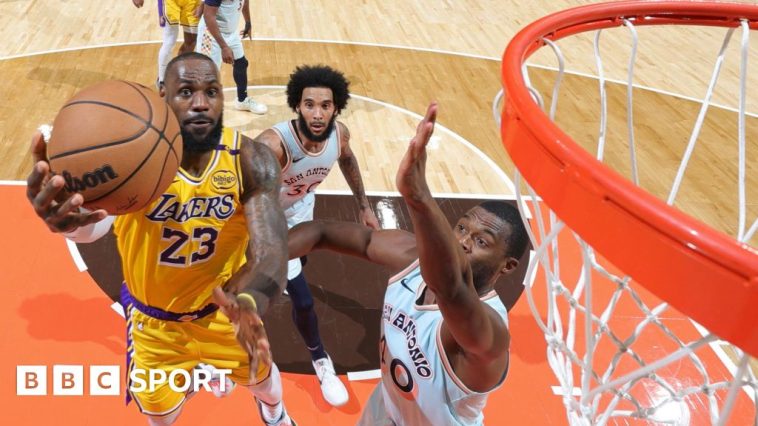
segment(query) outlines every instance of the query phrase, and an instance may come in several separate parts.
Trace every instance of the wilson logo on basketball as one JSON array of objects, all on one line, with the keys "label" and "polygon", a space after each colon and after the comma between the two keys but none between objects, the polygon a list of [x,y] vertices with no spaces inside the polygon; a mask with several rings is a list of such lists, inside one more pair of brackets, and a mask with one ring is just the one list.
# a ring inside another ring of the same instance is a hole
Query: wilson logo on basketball
[{"label": "wilson logo on basketball", "polygon": [[65,181],[64,187],[67,192],[79,192],[89,188],[93,188],[98,186],[118,177],[119,175],[113,170],[112,166],[106,164],[102,167],[98,168],[93,171],[84,173],[81,177],[72,176],[70,172],[65,169],[61,174]]},{"label": "wilson logo on basketball", "polygon": [[237,179],[233,172],[226,170],[220,170],[215,172],[211,178],[211,182],[213,187],[217,189],[229,189],[233,187],[236,183]]}]

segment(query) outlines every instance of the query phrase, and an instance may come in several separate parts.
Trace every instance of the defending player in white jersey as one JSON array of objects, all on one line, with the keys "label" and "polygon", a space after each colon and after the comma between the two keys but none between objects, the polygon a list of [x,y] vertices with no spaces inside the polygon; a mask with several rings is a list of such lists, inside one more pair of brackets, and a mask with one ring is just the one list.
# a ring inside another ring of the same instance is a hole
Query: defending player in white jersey
[{"label": "defending player in white jersey", "polygon": [[489,201],[472,208],[458,221],[453,230],[431,195],[425,178],[426,146],[432,134],[437,107],[431,104],[397,172],[396,184],[409,209],[416,235],[400,230],[373,230],[360,224],[337,222],[307,222],[290,229],[289,248],[291,259],[318,249],[328,249],[360,257],[382,265],[397,273],[390,281],[385,296],[381,327],[380,353],[382,381],[366,404],[359,425],[479,425],[483,423],[483,411],[488,394],[502,385],[508,371],[510,338],[506,308],[494,292],[494,285],[500,276],[514,271],[529,242],[526,230],[517,209],[506,202]]},{"label": "defending player in white jersey", "polygon": [[[250,98],[247,93],[247,71],[249,63],[244,53],[241,37],[251,37],[251,22],[249,8],[249,0],[204,0],[203,14],[198,26],[199,42],[196,47],[196,51],[211,57],[220,71],[222,62],[233,65],[233,76],[237,90],[237,97],[234,105],[237,110],[245,110],[258,114],[265,114],[268,109],[265,105]],[[240,14],[244,18],[245,24],[243,31],[238,32]]]},{"label": "defending player in white jersey", "polygon": [[[269,146],[278,157],[282,168],[282,183],[280,198],[289,228],[301,222],[312,220],[315,200],[314,190],[326,177],[337,161],[359,205],[359,216],[362,223],[375,229],[379,228],[378,222],[367,200],[358,164],[349,144],[350,134],[346,126],[335,119],[346,106],[349,98],[349,84],[343,74],[327,66],[301,66],[291,74],[287,89],[288,104],[298,115],[297,119],[282,122],[263,132],[254,139]],[[348,399],[347,391],[336,375],[332,361],[324,349],[319,333],[317,319],[313,306],[313,299],[302,271],[300,258],[289,261],[287,290],[293,305],[293,319],[308,348],[325,400],[335,407],[345,404]]]}]

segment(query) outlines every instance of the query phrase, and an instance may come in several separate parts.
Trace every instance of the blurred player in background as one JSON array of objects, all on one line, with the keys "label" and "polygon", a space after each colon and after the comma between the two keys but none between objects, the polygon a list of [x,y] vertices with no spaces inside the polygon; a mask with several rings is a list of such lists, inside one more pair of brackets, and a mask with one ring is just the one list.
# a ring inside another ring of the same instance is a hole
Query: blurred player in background
[{"label": "blurred player in background", "polygon": [[[159,21],[162,32],[162,44],[158,56],[158,71],[156,85],[158,89],[163,81],[166,68],[168,63],[172,57],[172,52],[178,37],[179,27],[181,26],[184,33],[184,40],[179,50],[179,54],[194,51],[196,42],[199,19],[202,13],[202,0],[157,0]],[[138,9],[144,5],[144,0],[131,0]]]},{"label": "blurred player in background", "polygon": [[[249,63],[245,55],[240,36],[245,37],[251,37],[251,24],[249,8],[249,0],[205,0],[202,17],[199,24],[200,43],[196,47],[196,51],[211,57],[220,70],[222,62],[233,66],[233,76],[237,90],[237,97],[234,105],[236,109],[249,111],[258,114],[265,114],[268,110],[267,106],[254,100],[248,96],[247,91],[248,80],[247,73]],[[244,18],[245,24],[244,28],[240,33],[238,29],[240,15]]]},{"label": "blurred player in background", "polygon": [[[349,83],[342,73],[327,66],[300,66],[291,74],[287,87],[287,98],[290,108],[297,114],[297,118],[279,123],[257,136],[256,140],[269,146],[278,158],[282,169],[282,181],[280,199],[289,227],[313,219],[315,190],[337,162],[358,203],[359,208],[358,215],[361,223],[375,229],[379,228],[378,221],[367,200],[358,164],[349,144],[350,134],[347,127],[336,119],[347,105],[349,98]],[[325,350],[319,332],[313,298],[303,273],[300,258],[289,261],[287,291],[291,299],[293,320],[309,351],[325,400],[335,407],[348,402],[348,393],[336,374],[332,361]]]}]

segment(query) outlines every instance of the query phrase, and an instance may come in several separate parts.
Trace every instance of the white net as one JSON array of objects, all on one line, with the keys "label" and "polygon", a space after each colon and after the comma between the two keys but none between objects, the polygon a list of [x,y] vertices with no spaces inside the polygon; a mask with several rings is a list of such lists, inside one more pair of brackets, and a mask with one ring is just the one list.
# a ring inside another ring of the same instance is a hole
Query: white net
[{"label": "white net", "polygon": [[[749,424],[758,425],[756,398],[758,386],[749,355],[726,343],[651,294],[605,259],[568,227],[539,198],[517,172],[515,181],[518,200],[523,216],[532,218],[531,240],[534,250],[527,274],[526,296],[530,307],[546,338],[548,363],[559,381],[554,393],[562,395],[570,423],[575,425],[636,424]],[[730,227],[736,240],[749,243],[758,229],[758,218],[749,227],[746,179],[749,170],[746,143],[746,85],[750,30],[744,21],[741,27],[737,118],[736,163],[737,223]],[[698,143],[727,49],[735,29],[724,29],[725,35],[706,91],[668,191],[657,195],[674,205]],[[628,153],[624,171],[636,185],[640,185],[640,164],[635,130],[640,123],[635,122],[633,95],[634,66],[637,56],[638,35],[633,20],[623,20],[631,41],[624,96],[625,112],[616,115],[625,117],[624,146]],[[565,58],[557,43],[544,39],[558,63],[552,84],[544,94],[530,80],[528,66],[523,65],[525,84],[534,99],[555,122],[565,70]],[[594,37],[594,60],[599,88],[599,130],[595,138],[596,159],[606,161],[609,99],[600,46],[601,30]],[[499,122],[500,92],[493,103],[493,112]],[[671,283],[680,286],[686,292],[686,283]],[[753,133],[753,145],[758,139]]]}]

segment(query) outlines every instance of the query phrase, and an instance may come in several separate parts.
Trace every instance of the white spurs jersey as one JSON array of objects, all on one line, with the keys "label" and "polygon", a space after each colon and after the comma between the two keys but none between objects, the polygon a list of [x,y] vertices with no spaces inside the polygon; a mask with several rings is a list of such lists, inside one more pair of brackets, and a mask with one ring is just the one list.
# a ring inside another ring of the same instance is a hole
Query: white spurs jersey
[{"label": "white spurs jersey", "polygon": [[279,134],[283,142],[287,158],[287,162],[282,169],[282,184],[280,192],[280,203],[285,210],[314,191],[317,186],[324,180],[339,157],[340,153],[340,139],[339,124],[335,123],[334,128],[324,143],[321,152],[313,153],[306,151],[294,128],[295,120],[278,123],[271,128]]},{"label": "white spurs jersey", "polygon": [[[441,343],[440,329],[443,319],[438,305],[420,305],[426,286],[422,278],[418,260],[391,279],[385,294],[381,325],[380,353],[383,398],[387,414],[396,425],[431,426],[460,425],[483,425],[482,411],[486,403],[487,395],[501,385],[506,375],[490,392],[480,393],[468,389],[455,374],[450,366]],[[506,309],[494,290],[480,299],[500,314],[507,325],[508,321]]]},{"label": "white spurs jersey", "polygon": [[229,34],[238,31],[239,20],[241,16],[241,10],[244,0],[204,0],[204,4],[211,6],[218,7],[216,19],[217,19],[219,29],[221,33]]}]

